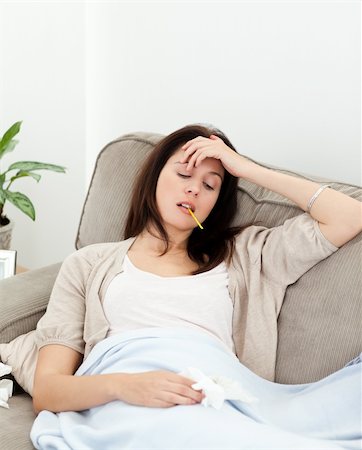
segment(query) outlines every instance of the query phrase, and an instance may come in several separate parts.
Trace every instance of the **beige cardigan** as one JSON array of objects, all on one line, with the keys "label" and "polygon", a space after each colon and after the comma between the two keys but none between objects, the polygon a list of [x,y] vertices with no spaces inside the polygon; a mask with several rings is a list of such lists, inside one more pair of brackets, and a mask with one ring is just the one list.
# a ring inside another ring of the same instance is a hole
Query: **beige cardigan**
[{"label": "beige cardigan", "polygon": [[[277,344],[277,320],[287,286],[293,283],[311,267],[338,249],[322,235],[317,222],[306,213],[288,220],[281,226],[269,229],[261,226],[250,226],[237,236],[235,250],[231,263],[228,267],[229,279],[229,292],[234,305],[233,320],[233,338],[237,356],[242,363],[260,376],[273,381],[275,376],[275,367]],[[38,348],[48,344],[63,344],[87,356],[93,347],[100,341],[106,337],[109,327],[103,311],[102,304],[107,287],[116,274],[122,272],[123,259],[135,238],[131,238],[121,242],[96,244],[85,247],[70,255],[64,262],[55,283],[46,313],[38,322],[36,336]]]}]

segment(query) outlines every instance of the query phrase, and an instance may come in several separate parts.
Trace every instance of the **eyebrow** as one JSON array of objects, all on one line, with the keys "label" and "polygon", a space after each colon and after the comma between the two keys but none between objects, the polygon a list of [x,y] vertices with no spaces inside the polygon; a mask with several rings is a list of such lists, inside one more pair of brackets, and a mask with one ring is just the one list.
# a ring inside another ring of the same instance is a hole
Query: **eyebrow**
[{"label": "eyebrow", "polygon": [[[222,182],[223,180],[223,178],[221,174],[217,172],[213,171],[209,171],[208,174],[217,175],[221,180]],[[178,161],[173,164],[178,164],[182,165],[187,164],[187,162],[183,163],[182,163]]]}]

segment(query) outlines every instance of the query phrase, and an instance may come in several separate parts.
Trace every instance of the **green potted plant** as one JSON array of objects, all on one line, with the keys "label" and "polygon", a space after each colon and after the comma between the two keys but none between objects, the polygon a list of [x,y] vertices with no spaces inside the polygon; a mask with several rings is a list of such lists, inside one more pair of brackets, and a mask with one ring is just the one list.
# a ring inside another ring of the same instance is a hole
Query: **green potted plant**
[{"label": "green potted plant", "polygon": [[[65,168],[61,166],[39,162],[29,161],[18,161],[10,165],[4,172],[1,164],[0,167],[0,249],[9,249],[13,224],[4,212],[4,206],[7,200],[33,220],[35,220],[35,210],[33,205],[29,198],[24,194],[11,189],[13,184],[17,179],[25,177],[31,177],[38,182],[42,177],[35,171],[42,170],[49,170],[57,172],[65,173]],[[4,155],[13,151],[19,141],[13,138],[19,133],[22,121],[14,123],[5,133],[0,140],[0,163]]]}]

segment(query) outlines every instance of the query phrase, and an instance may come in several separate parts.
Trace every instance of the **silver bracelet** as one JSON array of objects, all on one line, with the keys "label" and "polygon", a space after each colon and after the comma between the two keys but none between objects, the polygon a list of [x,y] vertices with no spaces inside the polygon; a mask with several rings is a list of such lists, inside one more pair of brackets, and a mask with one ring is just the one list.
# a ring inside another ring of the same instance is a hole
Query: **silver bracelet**
[{"label": "silver bracelet", "polygon": [[323,185],[319,187],[319,188],[315,193],[310,199],[307,206],[307,212],[310,213],[310,211],[314,203],[317,198],[322,192],[325,189],[332,186],[328,185]]}]

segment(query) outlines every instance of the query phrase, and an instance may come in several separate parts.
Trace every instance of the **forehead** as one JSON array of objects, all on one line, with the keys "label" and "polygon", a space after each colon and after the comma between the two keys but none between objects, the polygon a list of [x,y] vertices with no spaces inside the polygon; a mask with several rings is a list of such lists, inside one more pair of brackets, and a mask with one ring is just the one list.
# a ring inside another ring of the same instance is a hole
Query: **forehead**
[{"label": "forehead", "polygon": [[[202,169],[206,171],[210,171],[217,172],[221,175],[225,174],[224,173],[224,168],[221,162],[218,160],[214,158],[205,158],[197,168],[198,169]],[[180,149],[175,152],[169,159],[167,163],[168,164],[172,164],[172,165],[181,160],[184,155],[184,151]],[[185,166],[180,164],[180,168]]]}]

